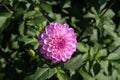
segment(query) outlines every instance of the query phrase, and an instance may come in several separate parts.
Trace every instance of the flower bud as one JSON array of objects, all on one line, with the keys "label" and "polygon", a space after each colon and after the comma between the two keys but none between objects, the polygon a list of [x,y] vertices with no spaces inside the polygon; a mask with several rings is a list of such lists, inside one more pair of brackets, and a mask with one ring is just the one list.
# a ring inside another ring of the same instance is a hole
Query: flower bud
[{"label": "flower bud", "polygon": [[28,52],[30,56],[35,56],[35,51],[31,49],[29,49]]}]

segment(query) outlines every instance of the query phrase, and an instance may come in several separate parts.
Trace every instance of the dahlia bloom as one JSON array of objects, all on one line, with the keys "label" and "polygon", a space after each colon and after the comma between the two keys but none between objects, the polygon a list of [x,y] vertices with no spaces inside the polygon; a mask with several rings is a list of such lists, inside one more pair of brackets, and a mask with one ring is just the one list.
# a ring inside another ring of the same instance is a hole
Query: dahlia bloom
[{"label": "dahlia bloom", "polygon": [[76,51],[76,47],[77,43],[76,36],[75,36],[73,28],[69,28],[69,25],[65,23],[66,24],[62,24],[58,22],[53,23],[55,22],[51,23],[48,25],[46,27],[44,32],[40,34],[39,39],[40,46],[39,49],[42,55],[47,59],[49,59],[53,61],[54,62],[61,62],[61,61],[65,62],[66,60],[71,58],[72,54]]}]

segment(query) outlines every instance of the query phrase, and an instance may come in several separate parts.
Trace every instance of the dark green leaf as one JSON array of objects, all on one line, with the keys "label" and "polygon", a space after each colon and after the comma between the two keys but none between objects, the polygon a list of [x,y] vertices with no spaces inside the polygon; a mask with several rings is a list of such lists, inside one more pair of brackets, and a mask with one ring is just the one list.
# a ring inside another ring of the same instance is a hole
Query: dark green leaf
[{"label": "dark green leaf", "polygon": [[36,12],[34,11],[28,11],[30,12],[26,12],[24,15],[24,19],[27,18],[34,17]]},{"label": "dark green leaf", "polygon": [[93,71],[96,76],[100,71],[101,69],[101,67],[99,63],[95,63],[93,67]]},{"label": "dark green leaf", "polygon": [[39,77],[40,78],[36,80],[45,80],[51,78],[56,72],[54,68],[52,69],[49,68],[49,70],[47,70],[44,74]]},{"label": "dark green leaf", "polygon": [[24,23],[23,21],[20,25],[18,30],[19,30],[20,35],[23,35],[24,33]]},{"label": "dark green leaf", "polygon": [[61,70],[57,72],[57,76],[59,80],[68,80],[68,78],[64,71],[61,71]]},{"label": "dark green leaf", "polygon": [[52,12],[52,7],[50,5],[46,4],[41,4],[42,9],[49,13]]},{"label": "dark green leaf", "polygon": [[26,77],[25,80],[38,80],[40,76],[41,77],[48,69],[49,68],[40,68],[36,70],[36,72],[32,75]]},{"label": "dark green leaf", "polygon": [[31,75],[26,77],[25,80],[44,80],[48,79],[54,75],[55,73],[55,69],[53,68],[54,69],[46,68],[38,68],[35,73]]},{"label": "dark green leaf", "polygon": [[3,16],[0,16],[0,32],[1,32],[5,29],[6,29],[10,22],[10,21],[7,17]]},{"label": "dark green leaf", "polygon": [[80,55],[82,54],[78,55],[69,60],[64,64],[64,68],[68,70],[77,70],[82,64],[82,55]]},{"label": "dark green leaf", "polygon": [[12,44],[12,48],[17,49],[19,48],[18,41],[14,41]]},{"label": "dark green leaf", "polygon": [[0,16],[0,29],[5,26],[2,25],[6,22],[7,18],[8,17]]},{"label": "dark green leaf", "polygon": [[82,76],[84,79],[85,80],[94,80],[91,75],[90,75],[86,72],[81,69],[80,68],[79,72]]}]

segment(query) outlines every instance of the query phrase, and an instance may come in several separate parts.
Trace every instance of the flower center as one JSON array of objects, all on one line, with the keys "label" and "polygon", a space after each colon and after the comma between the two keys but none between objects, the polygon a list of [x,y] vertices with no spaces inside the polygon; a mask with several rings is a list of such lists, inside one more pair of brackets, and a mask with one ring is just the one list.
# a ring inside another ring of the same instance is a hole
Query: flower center
[{"label": "flower center", "polygon": [[61,39],[60,41],[60,38],[58,42],[57,40],[56,48],[59,49],[64,48],[65,43],[64,39]]},{"label": "flower center", "polygon": [[51,42],[50,43],[52,48],[59,50],[59,49],[63,49],[65,45],[65,40],[61,37],[55,37],[57,38],[52,38]]}]

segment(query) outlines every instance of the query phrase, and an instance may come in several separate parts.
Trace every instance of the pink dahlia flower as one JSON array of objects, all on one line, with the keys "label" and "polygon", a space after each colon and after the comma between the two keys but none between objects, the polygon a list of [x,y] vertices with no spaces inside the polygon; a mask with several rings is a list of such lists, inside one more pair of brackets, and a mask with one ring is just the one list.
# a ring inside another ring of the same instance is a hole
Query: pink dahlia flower
[{"label": "pink dahlia flower", "polygon": [[40,47],[39,49],[42,55],[47,59],[49,59],[53,61],[54,62],[61,62],[61,61],[65,62],[66,60],[71,58],[72,54],[76,51],[76,47],[77,43],[76,36],[75,36],[73,28],[69,28],[69,25],[67,24],[63,24],[56,22],[55,23],[51,23],[47,26],[46,27],[44,32],[40,34],[39,39]]}]

